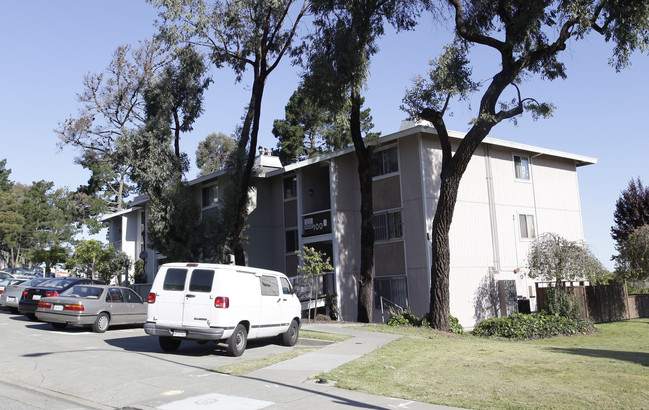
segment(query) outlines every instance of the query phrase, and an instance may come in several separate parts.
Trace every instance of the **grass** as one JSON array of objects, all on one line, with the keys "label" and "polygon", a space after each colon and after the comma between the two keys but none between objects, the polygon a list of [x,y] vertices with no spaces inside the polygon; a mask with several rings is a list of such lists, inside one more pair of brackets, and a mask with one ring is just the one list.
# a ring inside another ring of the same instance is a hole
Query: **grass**
[{"label": "grass", "polygon": [[364,326],[364,330],[382,331],[401,334],[402,338],[361,358],[320,376],[337,382],[338,387],[380,395],[465,408],[648,408],[649,398],[649,319],[635,320],[598,325],[598,334],[525,341],[480,338],[469,335],[453,335],[422,328],[379,326]]}]

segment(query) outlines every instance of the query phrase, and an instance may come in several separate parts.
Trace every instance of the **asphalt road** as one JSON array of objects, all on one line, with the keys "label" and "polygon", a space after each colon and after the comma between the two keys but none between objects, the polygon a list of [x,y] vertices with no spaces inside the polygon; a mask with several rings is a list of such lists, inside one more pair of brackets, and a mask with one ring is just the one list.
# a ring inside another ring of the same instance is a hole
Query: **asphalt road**
[{"label": "asphalt road", "polygon": [[0,309],[0,337],[2,349],[0,364],[0,409],[208,409],[286,409],[373,408],[377,409],[400,408],[410,409],[439,408],[431,405],[337,389],[334,385],[318,385],[312,378],[319,371],[325,371],[358,357],[392,340],[395,336],[336,328],[339,333],[349,333],[353,338],[285,362],[238,377],[223,375],[209,370],[225,365],[284,352],[300,347],[286,347],[267,341],[250,341],[244,355],[236,359],[227,355],[224,347],[192,342],[183,343],[177,353],[163,353],[156,338],[146,335],[141,327],[113,327],[103,334],[94,333],[88,328],[71,328],[56,330],[46,323],[31,321],[24,316]]}]

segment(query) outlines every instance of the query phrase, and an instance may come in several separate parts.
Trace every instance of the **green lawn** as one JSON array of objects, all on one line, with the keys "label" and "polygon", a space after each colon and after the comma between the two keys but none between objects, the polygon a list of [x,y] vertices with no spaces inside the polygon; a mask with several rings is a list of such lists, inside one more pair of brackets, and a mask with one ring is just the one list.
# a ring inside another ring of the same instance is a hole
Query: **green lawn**
[{"label": "green lawn", "polygon": [[629,321],[597,325],[599,332],[593,335],[555,338],[529,341],[515,341],[440,333],[429,329],[383,326],[367,326],[362,329],[399,333],[405,337],[320,377],[338,381],[338,387],[393,397],[466,408],[649,408],[649,319],[639,319]]}]

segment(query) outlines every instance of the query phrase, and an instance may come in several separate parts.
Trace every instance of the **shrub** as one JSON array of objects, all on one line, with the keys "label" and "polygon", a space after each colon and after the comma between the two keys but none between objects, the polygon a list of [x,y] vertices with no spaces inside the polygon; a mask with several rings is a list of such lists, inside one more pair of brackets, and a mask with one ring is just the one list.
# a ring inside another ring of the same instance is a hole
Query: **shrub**
[{"label": "shrub", "polygon": [[554,287],[547,289],[547,307],[548,313],[557,316],[561,316],[569,318],[577,318],[581,312],[581,304],[573,298],[573,296],[564,289]]},{"label": "shrub", "polygon": [[561,316],[546,314],[525,314],[517,313],[506,317],[492,318],[481,321],[475,328],[472,333],[477,336],[482,336],[487,337],[494,336],[515,339],[524,339],[543,338],[561,335],[587,334],[595,331],[594,325],[590,320],[578,318],[569,318]]},{"label": "shrub", "polygon": [[451,332],[454,333],[458,334],[462,334],[464,333],[462,325],[460,324],[458,319],[450,314],[450,320]]},{"label": "shrub", "polygon": [[[430,321],[429,314],[427,314],[421,319],[407,311],[405,311],[399,315],[391,316],[387,323],[387,324],[392,326],[403,325],[418,327],[430,327]],[[450,320],[451,332],[459,334],[463,334],[463,328],[460,323],[458,319],[451,315],[450,316]]]}]

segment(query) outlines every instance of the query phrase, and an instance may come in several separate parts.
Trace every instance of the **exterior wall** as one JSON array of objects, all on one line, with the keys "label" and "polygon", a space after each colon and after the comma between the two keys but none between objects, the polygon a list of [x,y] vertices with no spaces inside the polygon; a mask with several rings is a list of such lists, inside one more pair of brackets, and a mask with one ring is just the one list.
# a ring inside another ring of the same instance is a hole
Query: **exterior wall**
[{"label": "exterior wall", "polygon": [[248,266],[263,268],[285,272],[284,254],[283,203],[282,194],[281,177],[268,180],[261,180],[256,183],[256,187],[251,195],[254,199],[249,207],[249,216],[247,222],[247,227],[244,233],[247,241],[244,245]]},{"label": "exterior wall", "polygon": [[348,321],[355,321],[357,317],[357,306],[358,278],[360,266],[360,188],[357,170],[357,162],[354,155],[347,155],[336,158],[333,162],[333,170],[331,184],[336,193],[333,206],[335,210],[333,238],[337,243],[338,251],[334,256],[334,265],[336,269],[336,276],[339,293],[339,301],[343,318]]}]

